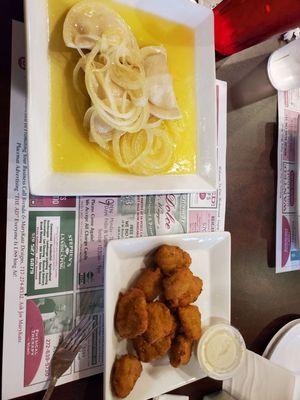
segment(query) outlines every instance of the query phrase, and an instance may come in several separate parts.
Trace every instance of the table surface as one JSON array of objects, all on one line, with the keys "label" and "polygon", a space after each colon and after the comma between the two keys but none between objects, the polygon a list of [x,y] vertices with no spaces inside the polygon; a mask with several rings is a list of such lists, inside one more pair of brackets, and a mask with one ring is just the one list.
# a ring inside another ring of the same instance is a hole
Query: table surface
[{"label": "table surface", "polygon": [[[274,267],[275,245],[276,170],[277,132],[277,96],[266,82],[265,63],[268,56],[279,44],[277,38],[273,39],[217,63],[217,77],[228,82],[229,95],[227,166],[227,193],[226,230],[230,231],[232,236],[232,324],[240,330],[245,339],[248,348],[260,353],[277,329],[300,314],[300,272],[292,272],[276,275]],[[0,49],[0,99],[2,122],[0,141],[0,185],[2,204],[0,211],[1,215],[0,246],[2,266],[0,284],[1,293],[0,312],[3,313],[5,260],[6,196],[9,123],[10,61],[11,31],[11,19],[23,20],[22,0],[1,0],[0,27],[2,42]],[[102,399],[102,374],[89,378],[58,387],[54,393],[53,399]],[[191,400],[202,399],[204,395],[220,389],[220,383],[209,379],[204,379],[177,390],[175,393],[189,395]],[[23,398],[30,400],[41,398],[41,392]]]}]

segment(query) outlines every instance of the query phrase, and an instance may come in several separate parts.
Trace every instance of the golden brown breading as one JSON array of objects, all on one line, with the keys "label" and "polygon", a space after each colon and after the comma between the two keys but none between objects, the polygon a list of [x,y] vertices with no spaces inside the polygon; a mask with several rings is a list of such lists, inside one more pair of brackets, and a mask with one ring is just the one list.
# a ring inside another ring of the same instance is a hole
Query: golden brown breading
[{"label": "golden brown breading", "polygon": [[156,263],[160,268],[165,275],[169,275],[183,268],[188,268],[191,263],[191,258],[189,254],[177,246],[163,245],[156,251],[154,259]]},{"label": "golden brown breading", "polygon": [[116,329],[122,338],[134,338],[142,334],[147,330],[148,324],[148,318],[147,305],[144,293],[139,289],[133,288],[122,294],[120,294],[116,309],[116,313],[115,318]]},{"label": "golden brown breading", "polygon": [[177,331],[178,327],[178,323],[176,318],[175,318],[173,314],[172,313],[173,319],[172,329],[170,335],[170,336],[172,340],[175,338]]},{"label": "golden brown breading", "polygon": [[150,362],[157,359],[163,357],[167,353],[171,346],[171,337],[169,336],[163,338],[163,339],[159,340],[152,344],[150,344],[141,336],[133,339],[133,345],[137,353],[139,359],[143,362]]},{"label": "golden brown breading", "polygon": [[134,286],[139,289],[143,291],[145,295],[148,302],[152,301],[157,297],[159,296],[162,289],[162,276],[161,272],[159,268],[154,269],[148,268],[144,268],[146,269],[143,269]]},{"label": "golden brown breading", "polygon": [[182,335],[178,335],[174,340],[172,344],[169,356],[171,365],[176,368],[180,366],[180,365],[184,365],[188,363],[190,359],[191,355],[193,341],[189,339],[188,339]]},{"label": "golden brown breading", "polygon": [[197,306],[193,305],[189,305],[185,307],[179,307],[178,310],[178,315],[181,326],[181,329],[185,336],[189,339],[193,340],[197,340],[200,338],[201,334],[201,315],[199,310]]},{"label": "golden brown breading", "polygon": [[140,361],[136,357],[132,355],[124,355],[115,360],[112,370],[111,381],[112,389],[115,395],[120,398],[124,398],[129,395],[133,388],[137,380],[140,376],[142,371],[142,365]]},{"label": "golden brown breading", "polygon": [[158,301],[147,304],[148,314],[148,327],[146,331],[143,336],[148,343],[152,344],[161,339],[171,334],[174,327],[174,319],[166,305]]},{"label": "golden brown breading", "polygon": [[170,306],[175,308],[180,306],[183,307],[188,305],[196,300],[201,292],[203,284],[201,278],[195,277],[189,269],[181,269],[169,277],[164,279],[163,278],[164,296]]}]

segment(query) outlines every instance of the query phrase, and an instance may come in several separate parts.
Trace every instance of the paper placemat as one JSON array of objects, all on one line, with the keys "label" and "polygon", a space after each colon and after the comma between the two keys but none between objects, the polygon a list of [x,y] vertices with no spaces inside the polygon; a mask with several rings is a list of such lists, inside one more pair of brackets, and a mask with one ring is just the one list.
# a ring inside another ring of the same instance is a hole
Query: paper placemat
[{"label": "paper placemat", "polygon": [[13,22],[12,57],[11,102],[8,189],[5,308],[3,359],[3,376],[2,399],[8,399],[44,389],[47,385],[51,357],[63,333],[71,329],[74,323],[82,314],[80,303],[89,303],[88,313],[97,323],[98,329],[88,341],[67,373],[59,380],[61,384],[101,372],[103,365],[103,291],[104,259],[106,243],[111,239],[192,232],[223,231],[224,227],[226,192],[225,170],[226,154],[226,104],[227,88],[224,82],[217,81],[218,121],[218,190],[203,193],[155,196],[91,197],[36,197],[29,194],[28,183],[26,103],[26,72],[24,26],[19,22]]}]

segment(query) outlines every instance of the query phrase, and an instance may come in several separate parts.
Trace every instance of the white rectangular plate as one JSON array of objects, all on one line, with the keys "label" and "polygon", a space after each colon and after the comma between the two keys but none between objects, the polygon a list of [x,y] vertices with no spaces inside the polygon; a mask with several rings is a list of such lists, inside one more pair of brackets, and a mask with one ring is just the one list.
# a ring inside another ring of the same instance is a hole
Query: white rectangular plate
[{"label": "white rectangular plate", "polygon": [[[105,383],[104,388],[106,400],[114,399],[110,385],[110,379],[111,369],[116,356],[121,355],[127,352],[126,340],[120,341],[114,329],[114,315],[119,293],[127,290],[143,266],[144,257],[151,251],[162,244],[176,245],[189,252],[192,258],[191,269],[194,275],[200,276],[203,281],[203,290],[195,304],[199,307],[202,315],[202,324],[204,328],[216,322],[225,321],[230,323],[231,301],[230,285],[231,281],[230,261],[231,253],[231,241],[229,232],[220,233],[200,233],[131,239],[111,241],[107,248],[105,276]],[[185,366],[176,369],[170,366],[169,361],[167,357],[152,363],[143,363],[143,371],[133,390],[126,400],[145,400],[159,395],[206,376],[200,368],[194,351],[190,363]]]},{"label": "white rectangular plate", "polygon": [[158,194],[169,193],[196,192],[214,189],[216,185],[216,114],[215,85],[215,65],[213,19],[212,11],[189,0],[115,0],[128,5],[143,10],[185,25],[195,31],[196,78],[197,136],[197,158],[196,173],[189,175],[165,175],[149,177],[143,177],[127,174],[81,173],[56,173],[52,170],[51,159],[50,120],[50,77],[48,53],[48,21],[47,0],[25,0],[25,13],[27,48],[28,100],[28,141],[29,163],[29,180],[31,193],[38,195],[110,195],[137,194]]}]

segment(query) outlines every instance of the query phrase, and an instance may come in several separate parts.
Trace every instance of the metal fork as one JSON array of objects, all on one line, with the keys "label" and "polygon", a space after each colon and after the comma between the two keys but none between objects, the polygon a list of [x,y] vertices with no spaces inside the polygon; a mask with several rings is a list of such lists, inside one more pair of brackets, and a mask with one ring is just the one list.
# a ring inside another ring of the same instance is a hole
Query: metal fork
[{"label": "metal fork", "polygon": [[84,341],[89,337],[96,328],[95,321],[88,318],[83,318],[77,326],[74,327],[71,331],[63,340],[58,346],[52,357],[50,370],[51,372],[51,377],[49,385],[45,394],[42,400],[49,400],[52,394],[58,379],[62,376],[62,375],[71,365],[80,350],[82,346]]}]

